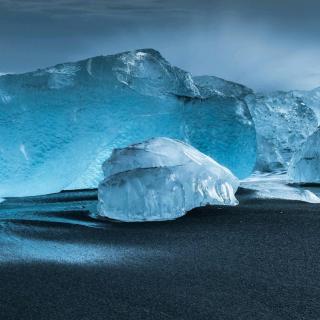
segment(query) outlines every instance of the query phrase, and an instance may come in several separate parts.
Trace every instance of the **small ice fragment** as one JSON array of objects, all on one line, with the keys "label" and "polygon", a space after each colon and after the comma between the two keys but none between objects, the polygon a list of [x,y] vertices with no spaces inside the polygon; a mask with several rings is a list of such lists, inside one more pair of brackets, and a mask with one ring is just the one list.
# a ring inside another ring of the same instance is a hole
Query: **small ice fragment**
[{"label": "small ice fragment", "polygon": [[254,191],[257,198],[266,199],[276,199],[291,200],[307,202],[312,203],[320,203],[320,198],[315,194],[306,188],[296,187],[287,184],[288,182],[288,178],[286,173],[270,174],[264,174],[257,172],[250,177],[241,181],[240,185],[242,188]]}]

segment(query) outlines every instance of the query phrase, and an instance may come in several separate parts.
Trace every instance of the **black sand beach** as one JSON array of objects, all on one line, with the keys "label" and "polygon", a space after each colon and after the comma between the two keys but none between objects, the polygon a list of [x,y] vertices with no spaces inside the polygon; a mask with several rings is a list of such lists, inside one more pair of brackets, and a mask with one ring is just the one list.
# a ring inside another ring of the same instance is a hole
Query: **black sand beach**
[{"label": "black sand beach", "polygon": [[55,195],[23,199],[10,199],[0,205],[0,320],[33,320],[45,320],[146,319],[271,319],[320,319],[320,206],[299,202],[272,200],[253,200],[248,192],[241,190],[237,195],[241,204],[237,207],[209,207],[198,209],[175,221],[158,223],[128,224],[94,220],[89,215],[95,211],[96,191],[69,192]]}]

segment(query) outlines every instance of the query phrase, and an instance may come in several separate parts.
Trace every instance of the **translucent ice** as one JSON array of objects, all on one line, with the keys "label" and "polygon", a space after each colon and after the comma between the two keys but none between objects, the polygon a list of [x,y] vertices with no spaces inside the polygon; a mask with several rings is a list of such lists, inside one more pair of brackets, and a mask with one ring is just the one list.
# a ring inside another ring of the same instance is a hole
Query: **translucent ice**
[{"label": "translucent ice", "polygon": [[[253,121],[246,103],[243,98],[248,92],[246,88],[240,85],[214,77],[195,77],[194,79],[202,98],[185,99],[184,107],[184,140],[196,147],[202,152],[212,157],[220,163],[233,171],[240,179],[250,175],[254,166],[256,159],[256,135]],[[202,126],[205,122],[206,126]]]},{"label": "translucent ice", "polygon": [[286,170],[294,152],[298,150],[307,137],[316,130],[318,124],[316,116],[312,109],[305,104],[301,98],[297,97],[291,92],[275,92],[265,95],[260,94],[254,95],[247,95],[246,100],[256,126],[258,151],[256,169],[263,171]]},{"label": "translucent ice", "polygon": [[115,147],[121,147],[156,136],[166,136],[186,141],[228,167],[237,175],[243,177],[250,174],[255,161],[255,130],[245,104],[238,98],[227,94],[221,95],[213,91],[202,96],[201,92],[205,86],[194,81],[190,74],[169,64],[159,53],[151,49],[145,49],[108,56],[101,56],[73,63],[67,63],[29,73],[18,75],[5,75],[0,77],[0,196],[17,196],[43,194],[59,191],[63,189],[96,187],[102,178],[101,165]]},{"label": "translucent ice", "polygon": [[[256,94],[250,89],[242,85],[215,77],[209,76],[193,77],[196,84],[202,97],[206,97],[210,99],[218,99],[218,97],[231,98],[236,98],[237,103],[232,105],[248,110],[248,106],[256,126],[258,151],[256,169],[263,171],[286,170],[293,154],[313,131],[317,130],[317,122],[320,123],[320,87],[310,91],[305,91],[275,92],[267,94]],[[220,114],[229,108],[221,108]],[[242,150],[248,149],[244,144]],[[248,119],[248,115],[244,118]]]},{"label": "translucent ice", "polygon": [[239,185],[238,179],[228,170],[210,158],[189,145],[179,141],[167,138],[156,138],[121,149],[115,149],[108,160],[104,163],[103,168],[105,179],[99,184],[98,193],[99,200],[98,211],[100,216],[123,221],[145,221],[168,220],[178,218],[191,209],[209,204],[234,205],[238,203],[234,195]]},{"label": "translucent ice", "polygon": [[297,183],[320,183],[320,126],[317,131],[310,136],[305,142],[300,149],[296,151],[289,166],[288,174],[290,181]]}]

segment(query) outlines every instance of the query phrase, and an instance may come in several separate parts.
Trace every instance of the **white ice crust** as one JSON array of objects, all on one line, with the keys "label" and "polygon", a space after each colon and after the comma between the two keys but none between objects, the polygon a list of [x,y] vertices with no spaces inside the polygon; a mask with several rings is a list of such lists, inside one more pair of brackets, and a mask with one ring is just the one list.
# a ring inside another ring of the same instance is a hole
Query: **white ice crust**
[{"label": "white ice crust", "polygon": [[230,171],[188,144],[168,138],[155,138],[121,149],[115,149],[110,157],[103,165],[105,179],[99,184],[98,195],[99,199],[98,210],[100,216],[127,222],[171,220],[182,216],[191,209],[207,205],[237,205],[238,203],[234,195],[239,185],[239,181]]}]

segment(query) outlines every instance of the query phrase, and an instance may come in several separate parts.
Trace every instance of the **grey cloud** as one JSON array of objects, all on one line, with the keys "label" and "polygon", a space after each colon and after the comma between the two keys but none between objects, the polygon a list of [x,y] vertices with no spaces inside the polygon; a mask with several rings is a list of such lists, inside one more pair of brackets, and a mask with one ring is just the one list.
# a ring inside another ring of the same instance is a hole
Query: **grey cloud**
[{"label": "grey cloud", "polygon": [[120,1],[114,0],[97,0],[93,1],[79,0],[58,0],[54,1],[34,0],[29,0],[25,1],[19,0],[0,0],[0,6],[8,11],[22,13],[37,13],[48,14],[49,16],[90,15],[102,16],[117,15],[124,15],[127,13],[133,14],[137,13],[156,12],[160,10],[169,13],[169,12],[173,13],[185,10],[182,4],[179,6],[173,1],[143,0],[124,0]]},{"label": "grey cloud", "polygon": [[298,1],[294,0],[163,0],[59,0],[52,1],[37,0],[0,0],[0,72],[22,72],[66,61],[75,60],[101,54],[107,54],[136,48],[151,47],[160,50],[169,61],[196,74],[212,74],[243,83],[258,90],[302,88],[306,89],[320,85],[320,79],[317,75],[320,71],[320,20],[318,16],[320,2],[313,0]]}]

